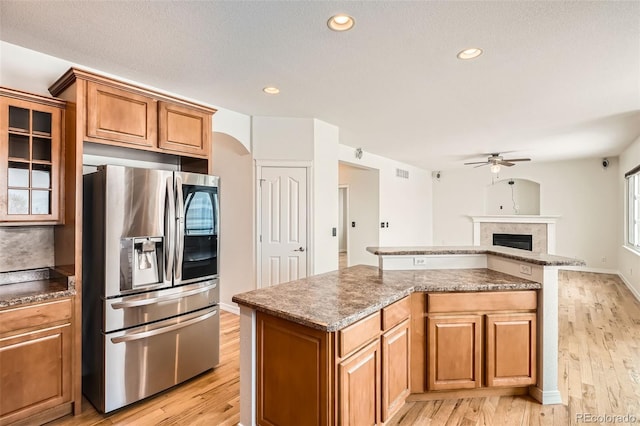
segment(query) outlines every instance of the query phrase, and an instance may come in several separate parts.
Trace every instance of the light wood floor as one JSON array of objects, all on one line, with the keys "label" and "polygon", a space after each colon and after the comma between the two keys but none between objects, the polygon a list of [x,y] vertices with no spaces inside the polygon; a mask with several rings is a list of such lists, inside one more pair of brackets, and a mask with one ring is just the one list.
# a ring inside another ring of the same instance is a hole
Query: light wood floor
[{"label": "light wood floor", "polygon": [[[498,426],[525,425],[572,425],[582,423],[577,421],[577,413],[588,413],[595,415],[635,415],[640,425],[640,304],[616,276],[599,274],[560,271],[559,323],[560,327],[559,356],[559,383],[564,405],[544,406],[527,397],[493,397],[409,403],[387,424],[394,425],[494,425]],[[235,315],[223,312],[221,316],[221,363],[218,368],[176,388],[107,416],[99,415],[86,400],[79,417],[67,417],[52,424],[60,425],[235,425],[239,420],[239,321]]]}]

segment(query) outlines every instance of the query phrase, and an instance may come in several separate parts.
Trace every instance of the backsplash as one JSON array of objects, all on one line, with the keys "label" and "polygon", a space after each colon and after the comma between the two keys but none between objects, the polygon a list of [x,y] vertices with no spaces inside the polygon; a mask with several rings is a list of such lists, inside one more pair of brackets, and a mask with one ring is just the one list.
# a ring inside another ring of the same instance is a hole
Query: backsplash
[{"label": "backsplash", "polygon": [[54,230],[53,226],[34,226],[32,227],[0,227],[0,272],[3,272],[54,266]]}]

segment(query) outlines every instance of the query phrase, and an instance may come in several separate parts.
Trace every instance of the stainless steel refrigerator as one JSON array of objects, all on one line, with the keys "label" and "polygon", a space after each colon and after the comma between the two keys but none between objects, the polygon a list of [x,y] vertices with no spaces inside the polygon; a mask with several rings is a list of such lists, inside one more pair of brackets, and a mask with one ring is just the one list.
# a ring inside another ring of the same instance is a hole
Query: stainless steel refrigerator
[{"label": "stainless steel refrigerator", "polygon": [[98,171],[84,176],[83,237],[83,392],[96,408],[103,412],[109,412],[166,389],[216,366],[219,362],[219,178],[207,175],[106,165],[99,167]]}]

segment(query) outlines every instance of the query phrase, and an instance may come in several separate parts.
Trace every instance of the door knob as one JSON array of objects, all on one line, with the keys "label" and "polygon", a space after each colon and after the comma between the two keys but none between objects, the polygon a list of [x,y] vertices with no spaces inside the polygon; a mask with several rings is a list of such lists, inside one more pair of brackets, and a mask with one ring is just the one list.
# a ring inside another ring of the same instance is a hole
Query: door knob
[{"label": "door knob", "polygon": [[302,247],[297,248],[299,249],[294,249],[293,251],[303,252],[306,250]]}]

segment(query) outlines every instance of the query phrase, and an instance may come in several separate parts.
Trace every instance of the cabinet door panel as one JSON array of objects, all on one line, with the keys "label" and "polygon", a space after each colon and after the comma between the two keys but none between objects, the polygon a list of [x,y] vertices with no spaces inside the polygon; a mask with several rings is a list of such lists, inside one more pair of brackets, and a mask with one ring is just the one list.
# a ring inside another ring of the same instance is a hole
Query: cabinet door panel
[{"label": "cabinet door panel", "polygon": [[429,316],[427,321],[429,349],[428,358],[428,380],[429,390],[437,390],[475,388],[481,386],[481,315],[462,315],[460,316]]},{"label": "cabinet door panel", "polygon": [[536,384],[536,313],[514,313],[512,314],[488,314],[486,322],[487,334],[487,386],[514,386]]},{"label": "cabinet door panel", "polygon": [[92,82],[87,82],[87,139],[101,142],[112,141],[143,146],[154,147],[157,139],[156,128],[157,114],[156,101],[151,98],[116,88]]},{"label": "cabinet door panel", "polygon": [[165,102],[159,102],[159,135],[158,146],[163,149],[191,155],[207,156],[210,148],[211,128],[211,115],[197,110]]},{"label": "cabinet door panel", "polygon": [[327,425],[329,416],[328,409],[329,404],[327,384],[328,366],[328,334],[264,314],[258,312],[257,319],[257,424],[262,425]]},{"label": "cabinet door panel", "polygon": [[44,105],[34,101],[0,97],[0,222],[36,222],[59,223],[62,216],[59,202],[63,196],[63,167],[61,157],[62,121],[64,116],[63,103],[58,106]]},{"label": "cabinet door panel", "polygon": [[381,376],[382,390],[382,421],[385,422],[403,405],[405,400],[409,393],[410,379],[410,365],[409,358],[410,350],[409,327],[410,321],[407,319],[394,328],[383,335],[381,340],[382,344],[382,372]]},{"label": "cabinet door panel", "polygon": [[40,331],[0,339],[0,363],[2,367],[0,375],[0,423],[13,421],[30,415],[71,400],[71,342],[70,323]]},{"label": "cabinet door panel", "polygon": [[339,383],[339,422],[340,426],[355,425],[376,425],[380,423],[380,409],[379,405],[380,397],[380,351],[379,342],[375,341],[340,363],[338,367]]}]

